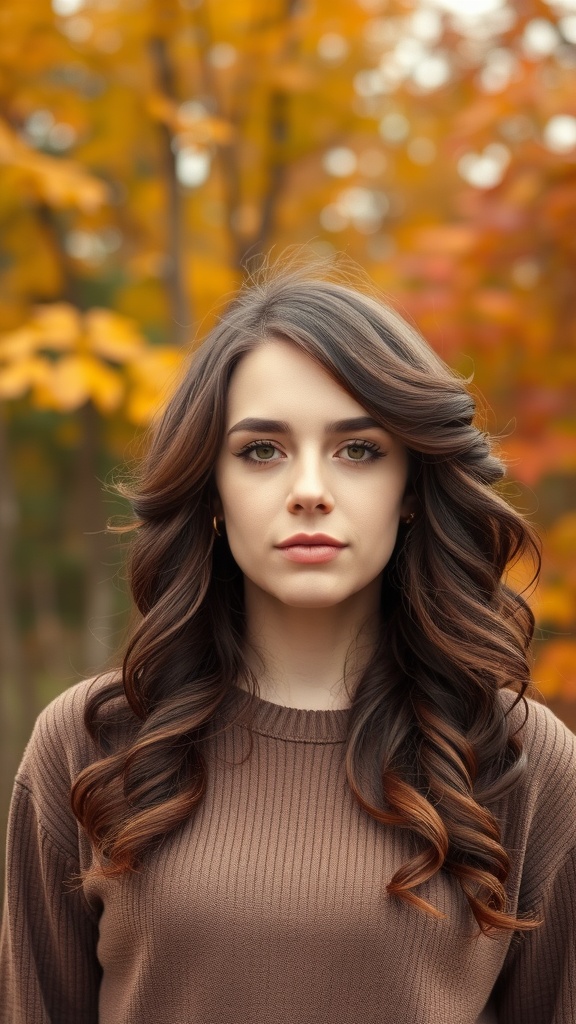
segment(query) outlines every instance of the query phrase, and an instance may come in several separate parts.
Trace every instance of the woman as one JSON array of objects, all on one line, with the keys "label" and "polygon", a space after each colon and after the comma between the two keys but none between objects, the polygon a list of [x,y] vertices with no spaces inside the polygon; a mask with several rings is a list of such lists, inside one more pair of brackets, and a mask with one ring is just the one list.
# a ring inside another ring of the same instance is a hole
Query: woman
[{"label": "woman", "polygon": [[76,685],[41,714],[16,779],[10,825],[10,860],[3,934],[0,1020],[5,1024],[182,1024],[360,1024],[574,1024],[574,911],[575,739],[545,707],[525,698],[533,614],[504,580],[510,561],[538,549],[529,527],[494,488],[504,469],[473,422],[474,403],[464,386],[406,323],[380,301],[339,283],[292,271],[244,288],[197,353],[157,426],[136,483],[129,491],[136,519],[129,579],[141,618],[128,644],[121,673]]}]

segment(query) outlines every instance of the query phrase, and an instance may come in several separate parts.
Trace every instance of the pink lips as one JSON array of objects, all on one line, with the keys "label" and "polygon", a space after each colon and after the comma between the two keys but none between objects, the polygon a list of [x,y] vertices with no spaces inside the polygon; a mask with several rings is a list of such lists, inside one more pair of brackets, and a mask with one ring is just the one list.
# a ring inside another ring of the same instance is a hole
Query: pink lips
[{"label": "pink lips", "polygon": [[328,535],[320,534],[307,535],[302,533],[294,536],[280,543],[277,547],[288,560],[307,564],[327,562],[335,558],[346,545]]}]

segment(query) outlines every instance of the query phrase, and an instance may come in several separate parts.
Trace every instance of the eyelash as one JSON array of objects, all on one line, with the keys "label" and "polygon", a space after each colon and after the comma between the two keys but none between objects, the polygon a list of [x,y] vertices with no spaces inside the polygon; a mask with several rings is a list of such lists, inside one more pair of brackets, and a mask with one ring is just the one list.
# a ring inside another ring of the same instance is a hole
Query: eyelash
[{"label": "eyelash", "polygon": [[[351,459],[343,460],[358,465],[371,463],[377,459],[385,457],[386,452],[382,452],[374,442],[359,439],[351,441],[344,445],[339,451],[352,447],[361,448],[371,453],[371,457],[367,459],[355,460]],[[258,460],[250,458],[250,453],[255,449],[262,447],[271,447],[277,451],[281,451],[274,442],[263,439],[250,442],[246,445],[238,452],[234,453],[236,457],[240,458],[255,465],[265,465],[274,462],[281,461],[272,459],[266,460]]]}]

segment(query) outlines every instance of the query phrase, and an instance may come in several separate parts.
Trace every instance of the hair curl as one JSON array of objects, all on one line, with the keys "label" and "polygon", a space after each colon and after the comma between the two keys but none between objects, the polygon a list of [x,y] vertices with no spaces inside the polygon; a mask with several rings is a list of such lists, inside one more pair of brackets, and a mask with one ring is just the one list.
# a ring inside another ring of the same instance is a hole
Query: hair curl
[{"label": "hair curl", "polygon": [[[510,914],[504,886],[511,867],[496,820],[487,805],[515,785],[525,767],[520,735],[513,733],[499,691],[506,686],[522,699],[529,682],[528,650],[534,627],[533,615],[522,597],[505,583],[507,565],[530,553],[539,569],[539,547],[533,531],[493,486],[505,472],[486,435],[473,424],[475,405],[464,383],[434,353],[415,330],[381,300],[307,269],[272,274],[242,289],[192,359],[176,391],[154,429],[135,486],[120,488],[131,500],[136,519],[130,566],[131,590],[141,618],[127,645],[120,677],[90,697],[85,716],[87,730],[100,744],[103,757],[80,772],[72,789],[72,807],[99,855],[97,870],[111,877],[135,869],[147,851],[194,813],[204,796],[207,769],[201,747],[216,713],[223,709],[240,677],[257,693],[257,681],[244,664],[242,575],[224,538],[216,541],[212,526],[215,492],[213,470],[223,440],[228,384],[237,361],[267,338],[286,339],[313,358],[376,419],[407,446],[410,456],[410,482],[420,510],[410,530],[402,527],[383,579],[379,643],[352,696],[346,752],[347,780],[358,803],[378,821],[408,830],[415,839],[415,854],[386,884],[389,892],[427,912],[440,914],[414,890],[441,869],[458,879],[481,930],[533,928],[537,923]],[[123,720],[129,727],[129,738],[114,746],[109,728]]]}]

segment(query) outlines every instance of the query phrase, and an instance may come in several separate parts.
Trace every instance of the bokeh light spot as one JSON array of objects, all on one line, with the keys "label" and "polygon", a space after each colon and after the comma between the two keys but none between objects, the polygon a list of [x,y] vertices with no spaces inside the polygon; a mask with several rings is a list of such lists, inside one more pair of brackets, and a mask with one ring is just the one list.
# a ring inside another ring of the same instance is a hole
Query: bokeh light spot
[{"label": "bokeh light spot", "polygon": [[319,218],[321,224],[324,229],[330,232],[338,232],[344,230],[348,225],[348,219],[339,209],[335,202],[325,206],[320,212]]},{"label": "bokeh light spot", "polygon": [[409,141],[407,148],[407,152],[410,159],[413,163],[421,165],[428,165],[432,163],[436,157],[437,149],[435,144],[431,139],[424,137],[417,137]]},{"label": "bokeh light spot", "polygon": [[230,67],[237,61],[237,50],[233,45],[227,42],[220,42],[213,45],[208,52],[208,61],[214,67],[222,70]]},{"label": "bokeh light spot", "polygon": [[525,53],[528,57],[536,59],[547,56],[554,52],[560,40],[557,30],[551,22],[543,18],[535,18],[526,24],[522,38],[522,46]]},{"label": "bokeh light spot", "polygon": [[439,54],[435,54],[427,57],[416,65],[412,73],[412,79],[416,85],[425,90],[433,90],[441,87],[447,83],[451,74],[451,69],[450,64],[446,56]]},{"label": "bokeh light spot", "polygon": [[497,46],[487,54],[485,66],[481,70],[479,74],[479,82],[481,87],[485,92],[496,93],[504,90],[511,82],[518,69],[518,61],[515,55],[509,50]]},{"label": "bokeh light spot", "polygon": [[413,13],[409,19],[408,23],[411,34],[417,38],[430,44],[435,43],[440,39],[443,31],[442,20],[439,12],[431,9],[423,7]]},{"label": "bokeh light spot", "polygon": [[558,153],[566,153],[576,147],[576,117],[565,114],[553,116],[547,123],[543,132],[543,138],[544,144],[550,151]]},{"label": "bokeh light spot", "polygon": [[56,15],[64,17],[75,14],[84,7],[84,0],[52,0],[52,9]]},{"label": "bokeh light spot", "polygon": [[176,174],[179,182],[186,187],[191,188],[200,187],[207,179],[210,172],[210,156],[206,150],[190,146],[186,146],[178,150],[176,157]]},{"label": "bokeh light spot", "polygon": [[558,25],[560,32],[566,41],[572,44],[576,44],[576,15],[567,15],[559,20]]},{"label": "bokeh light spot", "polygon": [[317,51],[321,59],[328,63],[337,64],[341,63],[347,56],[349,51],[349,45],[345,37],[338,33],[330,32],[322,35],[319,40],[317,46]]},{"label": "bokeh light spot", "polygon": [[49,133],[55,123],[55,118],[49,110],[41,109],[35,111],[28,116],[25,122],[24,129],[27,139],[35,146],[41,146],[46,143]]},{"label": "bokeh light spot", "polygon": [[383,117],[379,124],[379,130],[380,134],[387,142],[394,143],[398,143],[404,140],[409,135],[410,129],[410,124],[407,118],[401,112],[390,112]]},{"label": "bokeh light spot", "polygon": [[56,123],[50,130],[47,137],[48,144],[53,150],[64,151],[73,146],[77,138],[76,130],[70,125],[66,123]]},{"label": "bokeh light spot", "polygon": [[61,27],[63,32],[72,43],[82,43],[88,40],[93,33],[94,28],[92,20],[85,16],[80,15],[69,18]]},{"label": "bokeh light spot", "polygon": [[354,89],[359,96],[363,98],[368,98],[380,95],[385,91],[385,85],[378,69],[365,69],[360,71],[354,76],[353,83]]},{"label": "bokeh light spot", "polygon": [[493,188],[501,182],[510,160],[510,152],[507,147],[500,143],[494,143],[487,146],[482,154],[472,153],[465,154],[458,162],[458,170],[462,178],[469,184],[477,188],[486,189]]},{"label": "bokeh light spot", "polygon": [[355,153],[349,147],[334,147],[325,153],[322,161],[325,171],[331,175],[337,177],[346,177],[352,174],[356,170],[358,161]]}]

